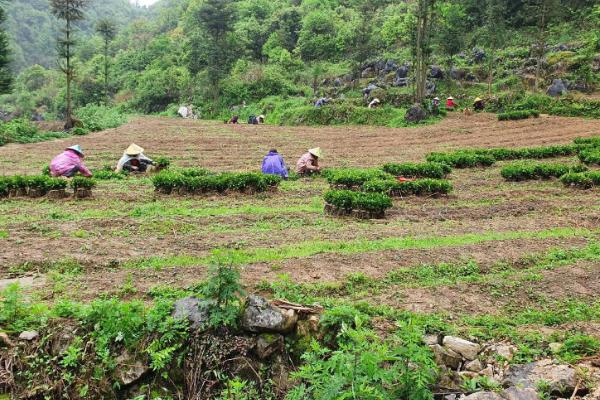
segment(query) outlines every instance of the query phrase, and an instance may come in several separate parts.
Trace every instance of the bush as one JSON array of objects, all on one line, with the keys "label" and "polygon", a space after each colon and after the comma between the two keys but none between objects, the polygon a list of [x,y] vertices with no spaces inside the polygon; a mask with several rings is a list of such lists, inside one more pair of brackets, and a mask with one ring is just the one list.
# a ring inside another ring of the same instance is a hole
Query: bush
[{"label": "bush", "polygon": [[490,155],[473,150],[460,150],[450,153],[431,153],[425,158],[429,162],[443,163],[456,168],[486,167],[493,165],[496,161],[496,159]]},{"label": "bush", "polygon": [[451,183],[447,180],[433,179],[427,178],[413,181],[400,182],[396,180],[375,180],[366,182],[362,187],[363,191],[371,193],[384,193],[395,196],[405,196],[412,195],[421,196],[447,194],[451,192],[453,188]]},{"label": "bush", "polygon": [[74,190],[83,189],[89,190],[93,189],[96,185],[96,181],[94,179],[80,176],[75,176],[75,177],[71,179],[70,185]]},{"label": "bush", "polygon": [[512,111],[498,114],[498,121],[514,120],[518,120],[527,119],[531,117],[537,118],[541,114],[537,111],[533,110],[524,110],[520,111]]},{"label": "bush", "polygon": [[84,107],[78,109],[74,114],[81,120],[84,129],[94,132],[117,127],[127,122],[127,118],[118,109],[99,105],[89,104]]},{"label": "bush", "polygon": [[364,193],[347,190],[332,190],[325,193],[324,198],[326,202],[340,209],[349,210],[360,210],[374,212],[382,212],[393,206],[390,196],[380,193]]},{"label": "bush", "polygon": [[590,164],[596,164],[600,165],[600,147],[592,147],[590,148],[584,149],[579,152],[579,158],[583,163]]},{"label": "bush", "polygon": [[564,175],[560,178],[561,182],[566,186],[572,186],[584,189],[588,189],[596,186],[600,186],[600,171],[590,171],[592,172],[574,173],[568,173]]},{"label": "bush", "polygon": [[385,172],[398,177],[400,176],[410,178],[428,178],[441,179],[451,172],[451,168],[447,164],[443,163],[430,162],[428,163],[409,163],[397,164],[389,163],[384,165],[382,169]]},{"label": "bush", "polygon": [[278,186],[281,181],[281,177],[273,175],[268,175],[260,173],[224,173],[216,175],[211,175],[209,171],[200,168],[183,170],[178,172],[170,171],[162,171],[155,175],[152,179],[154,186],[156,190],[164,193],[169,193],[176,189],[182,188],[189,192],[216,192],[221,193],[227,190],[241,191],[252,190],[263,192],[270,188]]},{"label": "bush", "polygon": [[169,168],[171,164],[171,160],[169,158],[165,157],[159,157],[154,160],[157,168],[161,169],[162,170]]},{"label": "bush", "polygon": [[63,138],[68,136],[68,134],[61,132],[40,132],[36,126],[30,122],[24,119],[16,119],[9,122],[0,122],[0,146],[10,143],[33,143],[56,138]]},{"label": "bush", "polygon": [[348,169],[327,170],[326,174],[326,178],[331,185],[342,185],[350,188],[361,185],[369,180],[391,178],[391,175],[379,169],[368,169],[350,168]]},{"label": "bush", "polygon": [[94,178],[100,180],[121,180],[125,178],[127,174],[120,172],[122,173],[118,173],[111,170],[107,170],[103,169],[103,170],[96,171],[92,171],[93,173]]},{"label": "bush", "polygon": [[538,179],[548,179],[554,177],[558,178],[568,173],[578,173],[587,171],[587,167],[580,165],[552,164],[532,162],[518,162],[506,166],[501,170],[501,174],[504,179],[511,181],[518,181]]},{"label": "bush", "polygon": [[600,147],[600,136],[594,136],[592,137],[578,138],[574,139],[574,143],[577,145],[590,145],[596,147]]}]

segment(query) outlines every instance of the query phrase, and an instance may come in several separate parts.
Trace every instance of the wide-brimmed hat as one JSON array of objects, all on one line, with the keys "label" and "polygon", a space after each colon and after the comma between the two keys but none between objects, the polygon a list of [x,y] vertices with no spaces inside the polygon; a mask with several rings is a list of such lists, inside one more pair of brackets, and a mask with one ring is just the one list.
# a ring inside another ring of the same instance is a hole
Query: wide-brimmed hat
[{"label": "wide-brimmed hat", "polygon": [[265,118],[265,116],[264,115],[260,115],[256,118],[264,120]]},{"label": "wide-brimmed hat", "polygon": [[137,145],[132,143],[125,151],[126,155],[132,156],[136,156],[144,152],[144,149],[141,147]]},{"label": "wide-brimmed hat", "polygon": [[453,100],[455,99],[451,96],[450,96],[446,99],[449,100]]},{"label": "wide-brimmed hat", "polygon": [[479,102],[483,100],[479,97],[476,97],[474,101],[475,102]]},{"label": "wide-brimmed hat", "polygon": [[76,152],[81,155],[84,155],[84,153],[80,145],[74,145],[69,147],[68,146],[67,150],[72,150]]},{"label": "wide-brimmed hat", "polygon": [[308,152],[314,156],[318,158],[323,158],[323,154],[321,148],[319,147],[311,149],[308,150]]},{"label": "wide-brimmed hat", "polygon": [[439,101],[440,99],[437,97],[436,96],[433,100]]}]

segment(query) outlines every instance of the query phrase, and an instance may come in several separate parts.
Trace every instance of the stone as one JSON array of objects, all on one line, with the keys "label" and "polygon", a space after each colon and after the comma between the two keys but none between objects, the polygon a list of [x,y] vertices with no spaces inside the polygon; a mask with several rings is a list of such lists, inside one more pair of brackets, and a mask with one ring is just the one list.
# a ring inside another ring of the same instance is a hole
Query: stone
[{"label": "stone", "polygon": [[550,342],[549,347],[553,354],[554,353],[558,353],[560,350],[562,346],[562,344],[560,343],[551,343]]},{"label": "stone", "polygon": [[571,395],[577,383],[577,378],[575,369],[568,365],[555,364],[550,360],[543,360],[522,365],[512,365],[506,372],[502,386],[509,387],[514,386],[518,387],[535,389],[538,382],[543,380],[548,383],[550,391],[556,395],[567,394]]},{"label": "stone", "polygon": [[444,73],[444,72],[440,67],[436,66],[431,66],[430,69],[430,77],[434,79],[444,79],[445,74]]},{"label": "stone", "polygon": [[434,345],[430,347],[434,354],[436,362],[439,366],[445,366],[453,370],[457,370],[460,368],[462,361],[462,357],[458,354],[451,350],[443,347],[438,344]]},{"label": "stone", "polygon": [[481,362],[481,361],[476,359],[465,364],[465,369],[468,371],[474,372],[478,373],[482,371],[484,367],[483,366]]},{"label": "stone", "polygon": [[143,364],[141,361],[137,360],[126,351],[124,351],[117,359],[117,366],[115,373],[117,379],[121,386],[128,386],[140,380],[144,375],[150,371],[149,366]]},{"label": "stone", "polygon": [[467,72],[463,69],[459,69],[455,67],[452,67],[449,72],[451,79],[456,80],[464,80],[467,74]]},{"label": "stone", "polygon": [[395,78],[393,82],[393,86],[398,87],[404,87],[408,86],[409,82],[409,78]]},{"label": "stone", "polygon": [[265,298],[254,295],[248,297],[242,317],[241,326],[248,331],[258,333],[264,332],[269,333],[289,333],[295,328],[298,318],[296,313],[292,310],[283,310],[270,304]]},{"label": "stone", "polygon": [[440,337],[437,335],[426,335],[423,337],[423,341],[426,345],[431,346],[442,343],[441,342]]},{"label": "stone", "polygon": [[471,73],[467,73],[465,80],[468,82],[475,82],[477,81],[477,77],[473,74]]},{"label": "stone", "polygon": [[426,83],[425,92],[426,96],[430,96],[434,94],[436,90],[436,86],[433,82],[428,80]]},{"label": "stone", "polygon": [[342,79],[338,78],[336,78],[333,83],[334,85],[334,86],[338,87],[343,86],[343,82]]},{"label": "stone", "polygon": [[534,389],[530,388],[525,389],[521,389],[516,387],[511,387],[502,392],[502,397],[507,400],[540,400],[538,395]]},{"label": "stone", "polygon": [[256,351],[258,356],[262,361],[270,357],[274,354],[283,351],[284,347],[284,337],[279,334],[262,334],[257,338]]},{"label": "stone", "polygon": [[362,90],[363,95],[368,96],[369,96],[372,91],[379,89],[379,88],[377,85],[373,84],[369,84],[366,88]]},{"label": "stone", "polygon": [[396,71],[398,69],[398,65],[393,61],[392,60],[388,60],[385,65],[383,72],[387,74],[388,73]]},{"label": "stone", "polygon": [[476,372],[466,371],[462,371],[458,373],[460,374],[459,375],[463,380],[464,381],[471,380],[479,377],[479,376]]},{"label": "stone", "polygon": [[486,54],[484,50],[476,47],[472,49],[472,55],[473,59],[476,63],[480,63],[486,58]]},{"label": "stone", "polygon": [[462,400],[504,400],[500,395],[494,392],[477,392],[463,398]]},{"label": "stone", "polygon": [[495,353],[503,358],[508,361],[512,360],[516,351],[517,350],[515,346],[509,345],[497,345],[495,348]]},{"label": "stone", "polygon": [[291,390],[294,385],[293,381],[290,377],[290,370],[289,366],[285,363],[284,358],[280,355],[275,356],[275,357],[271,367],[271,379],[276,390],[276,391],[282,395],[284,395]]},{"label": "stone", "polygon": [[36,331],[24,331],[19,335],[19,339],[22,340],[28,341],[32,341],[39,337],[39,333]]},{"label": "stone", "polygon": [[375,72],[373,68],[371,67],[367,67],[361,72],[361,76],[362,78],[366,78],[373,77]]},{"label": "stone", "polygon": [[209,318],[209,308],[212,302],[194,297],[187,297],[177,300],[174,304],[173,318],[177,320],[187,319],[190,323],[191,329],[196,330],[204,328]]},{"label": "stone", "polygon": [[556,97],[567,94],[568,90],[564,82],[560,79],[555,79],[552,84],[547,90],[547,94],[550,96]]},{"label": "stone", "polygon": [[396,78],[403,79],[403,78],[407,78],[410,70],[409,66],[405,65],[401,65],[396,71]]},{"label": "stone", "polygon": [[405,120],[408,122],[412,123],[416,123],[421,121],[427,118],[426,112],[425,111],[419,104],[415,104],[406,112],[405,116]]},{"label": "stone", "polygon": [[448,348],[461,355],[466,359],[471,361],[476,359],[481,349],[481,345],[456,337],[450,336],[446,336],[443,341],[444,347]]},{"label": "stone", "polygon": [[485,369],[483,369],[478,373],[482,376],[486,376],[490,378],[492,378],[494,375],[494,370],[492,365],[488,365]]}]

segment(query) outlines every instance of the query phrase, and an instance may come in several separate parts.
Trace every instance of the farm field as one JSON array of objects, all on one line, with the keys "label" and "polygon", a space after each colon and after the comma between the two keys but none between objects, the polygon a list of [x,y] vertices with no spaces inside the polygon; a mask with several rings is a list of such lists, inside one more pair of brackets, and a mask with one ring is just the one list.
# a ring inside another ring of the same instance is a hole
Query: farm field
[{"label": "farm field", "polygon": [[[521,340],[524,361],[555,335],[583,333],[600,339],[600,191],[566,188],[557,180],[506,182],[499,173],[506,161],[487,168],[454,169],[449,177],[455,189],[449,196],[396,198],[385,220],[362,220],[325,216],[322,193],[330,186],[321,178],[283,182],[276,193],[192,196],[156,194],[149,178],[130,178],[119,181],[100,181],[91,200],[8,199],[0,201],[0,286],[18,280],[30,295],[46,303],[66,297],[86,302],[103,296],[152,301],[152,293],[168,287],[185,289],[204,279],[207,267],[214,258],[226,258],[240,267],[245,291],[296,301],[341,301],[382,307],[448,323],[471,337]],[[87,154],[86,164],[94,169],[114,162],[132,141],[144,147],[149,156],[167,156],[178,167],[201,167],[216,171],[258,171],[262,157],[271,147],[277,148],[290,167],[308,147],[320,146],[325,152],[323,167],[374,167],[389,162],[420,162],[428,152],[467,148],[546,146],[571,143],[574,138],[600,135],[600,121],[546,116],[520,121],[498,122],[494,114],[481,114],[473,116],[452,115],[437,125],[400,129],[365,127],[317,127],[233,126],[212,122],[149,117],[135,119],[122,127],[77,138]],[[39,173],[52,157],[74,141],[69,139],[33,144],[0,146],[0,167],[4,174]],[[391,324],[382,316],[376,323],[383,332]],[[576,162],[576,157],[552,158],[555,162]]]}]

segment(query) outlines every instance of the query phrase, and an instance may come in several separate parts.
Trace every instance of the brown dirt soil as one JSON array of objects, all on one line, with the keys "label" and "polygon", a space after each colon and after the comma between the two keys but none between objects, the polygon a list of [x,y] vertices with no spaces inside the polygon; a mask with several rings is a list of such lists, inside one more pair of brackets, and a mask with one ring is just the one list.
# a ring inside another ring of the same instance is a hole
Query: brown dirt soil
[{"label": "brown dirt soil", "polygon": [[[51,280],[45,280],[49,298],[68,292],[75,298],[90,299],[101,293],[121,294],[122,283],[131,279],[137,291],[133,296],[144,298],[149,289],[159,284],[185,287],[203,278],[206,267],[165,268],[161,270],[122,270],[118,264],[147,258],[179,255],[203,257],[216,248],[278,248],[305,241],[342,242],[411,237],[452,237],[489,232],[538,231],[557,228],[589,229],[597,241],[600,224],[600,190],[581,191],[568,189],[555,180],[537,182],[507,183],[500,178],[500,164],[492,168],[453,171],[450,177],[456,190],[448,197],[395,199],[395,206],[382,221],[361,221],[323,216],[321,194],[327,186],[322,180],[292,182],[279,192],[253,196],[248,195],[185,197],[156,195],[147,181],[100,182],[93,199],[84,201],[0,200],[0,279],[31,275],[43,264],[72,257],[84,265],[84,272],[58,294]],[[221,123],[149,117],[137,118],[122,127],[75,138],[33,144],[0,146],[0,166],[5,174],[36,173],[66,146],[79,142],[86,152],[88,166],[95,168],[115,162],[132,141],[146,148],[148,156],[169,156],[177,166],[200,166],[215,170],[256,170],[268,148],[277,147],[291,165],[308,147],[321,146],[325,152],[324,167],[381,165],[385,162],[421,161],[429,151],[471,147],[519,147],[569,143],[573,138],[600,133],[600,120],[553,117],[499,123],[493,114],[479,114],[468,117],[454,113],[437,125],[400,129],[369,127],[323,127],[229,126]],[[243,281],[250,290],[261,281],[273,281],[285,273],[295,282],[336,282],[357,271],[372,277],[381,277],[397,268],[473,259],[485,267],[500,260],[514,262],[551,248],[583,247],[591,238],[576,234],[571,237],[492,241],[471,245],[442,246],[426,250],[412,249],[351,254],[328,253],[243,266]],[[509,304],[494,297],[482,285],[457,286],[434,289],[420,288],[385,291],[371,300],[426,312],[449,310],[459,303],[454,312],[486,313]],[[563,271],[574,274],[575,284],[560,286],[560,274],[546,273],[543,280],[532,284],[532,290],[557,298],[569,293],[591,297],[597,296],[596,270],[590,266]],[[535,304],[536,299],[519,295],[512,299],[518,305]],[[559,161],[575,162],[575,158],[564,158]]]}]

